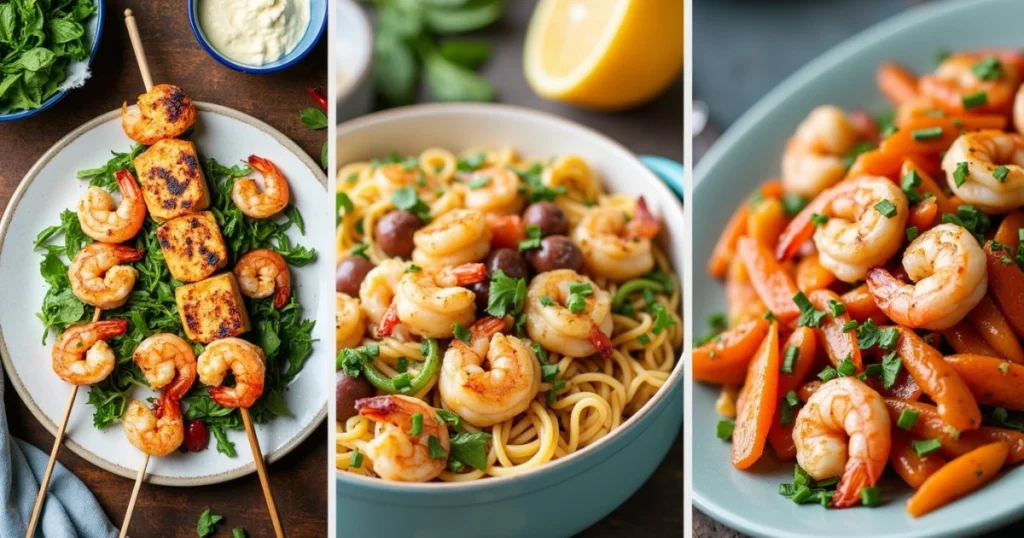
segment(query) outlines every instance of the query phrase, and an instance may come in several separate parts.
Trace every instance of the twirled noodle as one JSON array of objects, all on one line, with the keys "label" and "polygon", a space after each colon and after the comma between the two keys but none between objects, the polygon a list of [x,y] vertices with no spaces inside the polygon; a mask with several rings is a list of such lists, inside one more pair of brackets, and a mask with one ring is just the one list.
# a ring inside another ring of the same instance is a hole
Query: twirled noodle
[{"label": "twirled noodle", "polygon": [[[541,381],[539,394],[524,413],[483,429],[464,422],[465,432],[488,432],[491,437],[484,471],[467,467],[463,472],[442,471],[439,481],[460,482],[522,473],[576,452],[612,432],[653,397],[665,383],[676,364],[683,337],[680,286],[666,254],[656,245],[652,247],[656,270],[671,276],[671,292],[654,296],[656,302],[662,304],[673,323],[657,334],[653,332],[655,320],[645,299],[636,294],[627,302],[636,313],[632,316],[614,314],[610,339],[614,349],[610,356],[567,357],[548,351],[548,362],[557,365],[565,385],[550,406],[545,400],[554,383]],[[637,203],[631,195],[605,194],[600,181],[581,158],[569,156],[553,161],[523,160],[513,151],[507,150],[471,150],[461,153],[462,160],[483,153],[482,166],[508,166],[521,172],[537,165],[544,166],[543,180],[549,188],[564,187],[566,193],[555,199],[574,227],[592,207],[615,208],[631,215]],[[367,163],[344,166],[339,173],[339,192],[348,192],[354,209],[344,214],[338,225],[338,247],[341,258],[348,257],[352,248],[367,242],[366,254],[376,265],[388,257],[374,245],[373,228],[376,221],[394,207],[389,200],[375,200],[378,191],[370,183],[373,167]],[[370,476],[372,464],[362,447],[373,440],[380,426],[358,415],[336,425],[337,469]],[[418,163],[446,190],[430,204],[432,218],[462,207],[457,158],[445,149],[431,148],[419,154]],[[376,341],[380,351],[373,364],[386,376],[396,376],[399,358],[407,360],[410,374],[418,373],[424,359],[419,343],[386,338]],[[447,409],[436,387],[437,375],[415,397],[424,399],[434,407]],[[619,284],[588,274],[597,286],[615,297]],[[350,459],[357,448],[365,459],[358,469],[350,469]]]}]

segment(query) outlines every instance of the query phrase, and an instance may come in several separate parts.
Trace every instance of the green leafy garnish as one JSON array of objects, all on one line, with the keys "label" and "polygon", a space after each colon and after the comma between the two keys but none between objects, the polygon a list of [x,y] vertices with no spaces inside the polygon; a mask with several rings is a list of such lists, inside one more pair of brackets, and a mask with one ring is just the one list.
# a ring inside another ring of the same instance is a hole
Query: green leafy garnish
[{"label": "green leafy garnish", "polygon": [[492,274],[488,298],[487,313],[495,317],[502,318],[507,315],[516,316],[521,312],[525,304],[527,293],[527,284],[525,278],[515,279],[508,276],[501,270],[497,270]]},{"label": "green leafy garnish", "polygon": [[216,524],[223,520],[223,517],[215,513],[208,507],[201,515],[198,521],[196,529],[197,535],[200,537],[204,537],[212,534],[215,530],[215,524]]}]

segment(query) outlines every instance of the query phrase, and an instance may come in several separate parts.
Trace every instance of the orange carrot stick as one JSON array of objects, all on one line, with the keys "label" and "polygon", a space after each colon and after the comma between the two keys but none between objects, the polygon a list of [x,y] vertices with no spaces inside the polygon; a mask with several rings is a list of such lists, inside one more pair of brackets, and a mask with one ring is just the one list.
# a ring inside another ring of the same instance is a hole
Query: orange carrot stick
[{"label": "orange carrot stick", "polygon": [[935,453],[919,456],[913,449],[911,437],[903,430],[897,428],[892,431],[892,444],[890,454],[890,461],[894,469],[906,483],[916,490],[924,483],[926,479],[947,463],[947,460]]},{"label": "orange carrot stick", "polygon": [[986,295],[975,308],[970,311],[966,317],[971,326],[975,328],[981,336],[989,345],[997,350],[999,355],[1019,364],[1024,364],[1024,351],[1016,335],[1011,328],[1007,320],[990,296]]},{"label": "orange carrot stick", "polygon": [[1004,316],[1018,338],[1024,338],[1024,272],[1013,262],[1011,254],[1002,250],[993,251],[991,241],[985,245],[987,264],[989,293],[998,305]]},{"label": "orange carrot stick", "polygon": [[734,327],[749,321],[761,319],[768,310],[757,294],[750,282],[749,277],[741,260],[737,257],[731,260],[725,283],[725,293],[729,326]]},{"label": "orange carrot stick", "polygon": [[918,205],[911,208],[908,220],[907,225],[916,227],[919,233],[929,230],[937,223],[938,207],[934,198],[923,199]]},{"label": "orange carrot stick", "polygon": [[756,350],[761,346],[769,328],[769,323],[765,318],[745,323],[722,333],[719,337],[695,349],[692,354],[692,375],[695,380],[711,383],[737,385],[742,384],[747,373],[747,367]]},{"label": "orange carrot stick", "polygon": [[796,276],[795,276],[797,287],[806,294],[819,289],[823,289],[828,287],[835,282],[836,278],[830,271],[820,264],[819,258],[817,253],[813,253],[799,260],[796,269]]},{"label": "orange carrot stick", "polygon": [[[915,379],[910,375],[906,369],[901,368],[895,383],[887,389],[881,386],[875,389],[885,397],[890,398],[896,398],[911,401],[916,401],[920,399],[922,391]],[[880,386],[881,384],[877,379],[869,378],[869,382],[877,382]]]},{"label": "orange carrot stick", "polygon": [[950,462],[931,475],[908,501],[906,506],[908,513],[914,517],[919,517],[945,505],[978,489],[993,479],[1006,461],[1008,452],[1007,443],[995,442],[978,448]]},{"label": "orange carrot stick", "polygon": [[708,274],[717,278],[723,278],[728,270],[729,262],[735,254],[737,240],[746,233],[746,225],[750,210],[748,201],[744,200],[732,215],[718,239],[714,247],[708,263]]},{"label": "orange carrot stick", "polygon": [[[780,375],[777,398],[781,402],[789,392],[798,389],[814,367],[816,346],[816,336],[813,329],[806,327],[798,327],[788,338],[780,350]],[[793,421],[785,425],[781,423],[782,414],[777,412],[768,436],[768,441],[771,445],[778,459],[782,461],[792,461],[795,457],[796,451],[792,436]],[[791,373],[786,373],[781,371],[790,348],[796,349]],[[795,418],[795,409],[791,418]]]},{"label": "orange carrot stick", "polygon": [[832,316],[829,310],[829,301],[841,302],[840,297],[830,290],[818,290],[812,293],[807,297],[815,308],[828,313],[822,321],[817,332],[823,343],[829,359],[832,364],[837,367],[848,357],[856,367],[858,373],[863,371],[863,362],[857,339],[856,330],[843,331],[843,326],[850,321],[849,313],[844,313],[838,316]]},{"label": "orange carrot stick", "polygon": [[787,219],[783,204],[778,198],[767,198],[753,205],[747,217],[747,235],[772,250],[786,224]]},{"label": "orange carrot stick", "polygon": [[856,320],[861,324],[865,323],[869,319],[874,321],[878,326],[889,322],[888,318],[878,307],[866,284],[863,284],[841,295],[841,300],[846,306],[847,312],[852,319]]},{"label": "orange carrot stick", "polygon": [[933,178],[913,157],[904,160],[901,169],[901,178],[905,177],[910,173],[915,173],[922,183],[918,186],[918,191],[923,194],[931,194],[939,212],[944,213],[956,213],[959,204],[955,204],[945,192]]},{"label": "orange carrot stick", "polygon": [[962,432],[977,429],[981,424],[981,414],[978,405],[969,388],[950,365],[945,362],[941,353],[927,344],[911,330],[901,326],[896,326],[900,334],[896,347],[897,354],[902,360],[902,364],[918,383],[923,391],[931,397],[938,407],[939,414],[945,422]]},{"label": "orange carrot stick", "polygon": [[952,367],[968,386],[978,402],[983,405],[998,406],[1013,410],[1024,410],[1024,366],[991,356],[968,354],[956,354],[945,357],[945,361]]},{"label": "orange carrot stick", "polygon": [[879,90],[889,101],[898,106],[918,98],[917,77],[911,72],[905,68],[892,62],[883,62],[876,71],[876,80]]},{"label": "orange carrot stick", "polygon": [[767,334],[749,365],[746,378],[744,402],[738,413],[732,440],[732,464],[739,469],[747,469],[761,457],[778,403],[777,396],[779,373],[778,324],[772,323]]},{"label": "orange carrot stick", "polygon": [[787,323],[799,316],[800,312],[793,299],[798,290],[783,266],[777,262],[768,248],[760,244],[755,240],[748,237],[742,237],[737,243],[738,252],[750,277],[753,286],[761,300],[778,319]]},{"label": "orange carrot stick", "polygon": [[984,426],[972,431],[958,433],[941,419],[935,406],[924,403],[885,398],[885,402],[890,414],[891,421],[895,424],[904,409],[918,412],[918,419],[910,431],[911,436],[918,439],[938,439],[942,445],[940,452],[948,458],[955,458],[983,445],[1001,440],[1010,446],[1009,465],[1024,461],[1024,433],[1005,428]]},{"label": "orange carrot stick", "polygon": [[1024,210],[1018,209],[1006,215],[1000,224],[993,239],[998,242],[1009,247],[1011,252],[1015,253],[1020,243],[1019,236],[1019,230],[1024,228]]},{"label": "orange carrot stick", "polygon": [[993,356],[998,356],[999,354],[995,349],[991,347],[971,325],[965,321],[961,321],[952,327],[943,331],[943,335],[957,353]]}]

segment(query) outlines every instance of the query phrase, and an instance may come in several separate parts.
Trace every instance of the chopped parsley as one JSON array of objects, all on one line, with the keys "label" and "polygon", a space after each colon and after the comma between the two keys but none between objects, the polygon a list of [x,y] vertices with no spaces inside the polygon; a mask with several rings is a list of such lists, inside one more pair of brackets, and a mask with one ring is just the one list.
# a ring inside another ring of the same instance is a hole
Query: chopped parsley
[{"label": "chopped parsley", "polygon": [[407,186],[394,192],[391,197],[392,202],[396,208],[407,211],[414,214],[424,222],[429,222],[430,218],[430,207],[418,197],[416,190],[412,186]]},{"label": "chopped parsley", "polygon": [[518,244],[518,248],[520,252],[540,248],[542,237],[542,231],[540,227],[536,225],[530,225],[526,227],[527,239],[521,240]]},{"label": "chopped parsley", "polygon": [[491,316],[502,318],[507,315],[516,316],[523,310],[527,296],[527,286],[525,278],[515,279],[508,276],[500,269],[492,273],[486,310]]},{"label": "chopped parsley", "polygon": [[456,338],[465,344],[469,344],[472,336],[470,330],[458,323],[453,324],[453,333]]},{"label": "chopped parsley", "polygon": [[973,73],[981,80],[988,81],[999,80],[1001,77],[1001,62],[994,56],[988,56],[983,60],[973,65],[972,68]]}]

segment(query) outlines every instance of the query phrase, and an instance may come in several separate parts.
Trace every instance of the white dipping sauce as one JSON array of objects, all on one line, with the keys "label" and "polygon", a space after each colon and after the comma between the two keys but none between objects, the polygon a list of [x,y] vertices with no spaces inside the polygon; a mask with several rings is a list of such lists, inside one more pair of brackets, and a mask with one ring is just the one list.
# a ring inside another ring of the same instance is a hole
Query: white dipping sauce
[{"label": "white dipping sauce", "polygon": [[200,25],[209,43],[222,55],[238,63],[255,66],[259,66],[274,62],[294,49],[303,36],[310,22],[310,0],[201,0],[197,7]]}]

